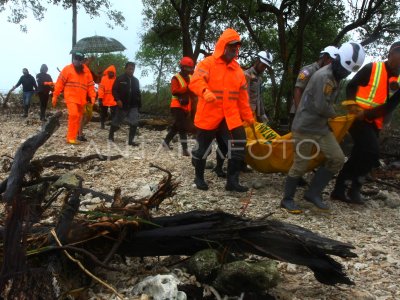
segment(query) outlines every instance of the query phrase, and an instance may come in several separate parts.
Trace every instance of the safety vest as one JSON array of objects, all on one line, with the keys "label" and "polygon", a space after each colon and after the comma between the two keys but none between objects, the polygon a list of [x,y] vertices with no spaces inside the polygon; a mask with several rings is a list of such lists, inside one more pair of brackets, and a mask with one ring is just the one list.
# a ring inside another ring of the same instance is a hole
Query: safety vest
[{"label": "safety vest", "polygon": [[[359,86],[356,96],[356,101],[359,106],[364,109],[368,110],[380,105],[384,104],[386,101],[394,92],[389,89],[388,83],[395,81],[400,82],[400,77],[392,77],[388,78],[386,67],[384,62],[377,62],[372,64],[372,70],[369,82],[367,86]],[[381,117],[374,120],[374,122],[379,130],[383,127],[384,117]]]},{"label": "safety vest", "polygon": [[[187,111],[190,111],[191,109],[191,100],[188,92],[185,93],[181,95],[183,96],[187,96],[188,101],[187,104],[183,104],[181,101],[179,96],[172,95],[172,97],[170,107],[173,108],[181,108]],[[181,76],[182,75],[178,73],[173,76],[176,78],[177,78],[179,83],[180,83],[182,90],[186,90],[188,89],[188,85],[184,78]],[[191,77],[191,75],[189,75],[189,80]]]}]

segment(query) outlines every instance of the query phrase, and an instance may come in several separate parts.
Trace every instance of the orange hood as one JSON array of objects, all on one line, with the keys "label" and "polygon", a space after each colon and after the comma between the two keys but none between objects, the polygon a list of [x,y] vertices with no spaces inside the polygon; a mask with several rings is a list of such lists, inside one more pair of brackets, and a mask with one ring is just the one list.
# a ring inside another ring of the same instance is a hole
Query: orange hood
[{"label": "orange hood", "polygon": [[225,48],[226,44],[232,41],[240,41],[240,36],[234,29],[228,28],[222,34],[219,38],[216,44],[216,46],[213,55],[216,59],[217,58],[221,57],[224,53]]},{"label": "orange hood", "polygon": [[114,77],[116,77],[116,69],[114,65],[110,65],[110,66],[106,68],[103,72],[103,76],[107,76],[109,71],[115,72],[114,73]]}]

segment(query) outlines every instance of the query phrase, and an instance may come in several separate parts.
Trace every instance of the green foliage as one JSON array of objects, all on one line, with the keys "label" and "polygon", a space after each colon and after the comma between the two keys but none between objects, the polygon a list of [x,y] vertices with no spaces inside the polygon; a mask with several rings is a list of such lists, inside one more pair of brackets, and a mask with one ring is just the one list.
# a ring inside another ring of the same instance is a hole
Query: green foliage
[{"label": "green foliage", "polygon": [[86,0],[82,1],[78,0],[6,0],[0,0],[0,12],[7,10],[9,11],[8,21],[12,23],[19,24],[22,31],[27,32],[28,28],[23,22],[27,17],[29,13],[32,13],[35,19],[39,21],[43,19],[46,11],[46,5],[52,4],[55,5],[61,5],[64,9],[68,9],[72,8],[74,2],[77,4],[78,8],[83,8],[88,15],[92,17],[99,17],[103,12],[106,16],[106,24],[112,29],[114,25],[126,28],[124,24],[125,20],[122,12],[112,9],[111,1],[107,0]]},{"label": "green foliage", "polygon": [[120,53],[118,54],[110,53],[106,53],[108,54],[102,54],[93,56],[93,59],[90,59],[89,68],[94,72],[97,74],[102,74],[105,69],[111,65],[113,65],[116,67],[117,75],[118,76],[124,73],[125,65],[128,61],[128,58],[124,55]]},{"label": "green foliage", "polygon": [[142,106],[141,111],[145,113],[153,114],[158,115],[168,115],[170,109],[169,107],[171,99],[170,85],[163,85],[160,89],[158,94],[152,91],[146,90],[142,92]]}]

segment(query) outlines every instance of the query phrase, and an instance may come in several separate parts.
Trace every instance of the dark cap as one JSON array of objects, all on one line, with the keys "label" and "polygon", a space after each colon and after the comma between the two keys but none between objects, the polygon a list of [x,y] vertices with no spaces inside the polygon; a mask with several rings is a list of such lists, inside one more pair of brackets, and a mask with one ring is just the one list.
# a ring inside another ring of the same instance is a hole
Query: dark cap
[{"label": "dark cap", "polygon": [[80,60],[78,61],[83,61],[85,59],[85,55],[83,53],[79,52],[74,52],[73,55],[73,59]]},{"label": "dark cap", "polygon": [[393,43],[390,47],[389,52],[400,52],[400,41],[397,41]]},{"label": "dark cap", "polygon": [[226,44],[231,45],[238,45],[236,44],[240,45],[241,43],[241,41],[239,40],[234,40],[229,42]]}]

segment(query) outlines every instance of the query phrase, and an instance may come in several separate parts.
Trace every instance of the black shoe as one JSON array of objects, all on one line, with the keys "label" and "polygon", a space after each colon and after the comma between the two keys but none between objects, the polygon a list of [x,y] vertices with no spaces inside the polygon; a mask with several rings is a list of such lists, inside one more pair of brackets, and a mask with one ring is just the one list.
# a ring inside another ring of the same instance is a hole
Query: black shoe
[{"label": "black shoe", "polygon": [[304,199],[312,203],[317,207],[322,210],[329,210],[329,206],[323,202],[322,196],[322,192],[334,174],[324,167],[320,167],[314,175],[309,188],[304,195]]},{"label": "black shoe", "polygon": [[163,149],[168,150],[173,150],[173,148],[164,140],[163,139],[162,145]]},{"label": "black shoe", "polygon": [[280,207],[284,208],[285,209],[290,213],[295,214],[299,214],[303,212],[294,202],[294,198],[298,184],[299,177],[293,177],[287,176],[285,180],[284,187],[284,195],[282,201],[281,199]]},{"label": "black shoe", "polygon": [[280,206],[282,208],[286,209],[287,211],[288,212],[292,214],[299,214],[303,212],[303,210],[298,206],[296,204],[293,199],[285,199],[281,201]]},{"label": "black shoe", "polygon": [[239,160],[230,159],[228,160],[227,181],[225,186],[225,190],[229,191],[246,192],[248,191],[248,187],[240,185],[239,180],[239,176],[242,165],[243,162]]},{"label": "black shoe", "polygon": [[220,167],[216,166],[213,170],[213,172],[215,172],[218,177],[225,178],[227,177],[227,173],[223,171],[222,167]]},{"label": "black shoe", "polygon": [[300,177],[297,184],[299,187],[304,187],[308,185],[308,182],[302,177]]},{"label": "black shoe", "polygon": [[185,156],[190,157],[190,153],[187,149],[183,149],[182,151],[182,155]]},{"label": "black shoe", "polygon": [[86,137],[82,135],[78,135],[77,138],[77,140],[84,142],[88,141]]},{"label": "black shoe", "polygon": [[135,142],[131,142],[127,144],[134,147],[138,147],[139,145],[140,144]]},{"label": "black shoe", "polygon": [[194,182],[196,185],[197,189],[204,190],[208,190],[209,188],[207,184],[204,180],[205,179],[197,178],[197,176],[194,180]]}]

